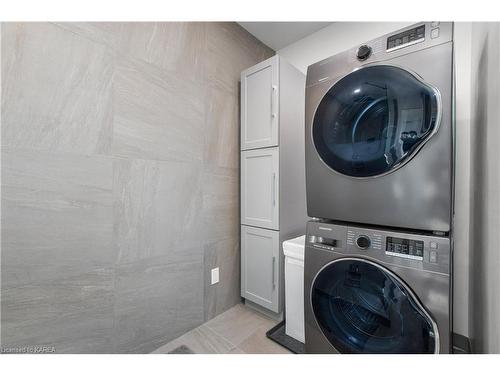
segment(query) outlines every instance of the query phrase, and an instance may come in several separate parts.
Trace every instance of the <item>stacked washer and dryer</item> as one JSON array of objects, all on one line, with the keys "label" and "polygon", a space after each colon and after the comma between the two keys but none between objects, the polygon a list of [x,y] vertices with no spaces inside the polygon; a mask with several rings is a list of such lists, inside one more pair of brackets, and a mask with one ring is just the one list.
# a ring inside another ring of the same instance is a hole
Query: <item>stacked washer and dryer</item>
[{"label": "stacked washer and dryer", "polygon": [[306,171],[308,215],[314,218],[307,225],[305,260],[305,344],[307,353],[449,353],[451,342],[451,243],[453,160],[452,100],[453,84],[453,23],[424,22],[382,37],[309,66],[306,87]]}]

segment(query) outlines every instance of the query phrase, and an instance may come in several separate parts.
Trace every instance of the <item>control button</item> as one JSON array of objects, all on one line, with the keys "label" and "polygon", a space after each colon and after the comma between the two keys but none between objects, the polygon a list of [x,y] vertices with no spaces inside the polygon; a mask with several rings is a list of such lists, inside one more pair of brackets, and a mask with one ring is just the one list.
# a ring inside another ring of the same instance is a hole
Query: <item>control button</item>
[{"label": "control button", "polygon": [[372,49],[370,46],[366,45],[363,45],[359,47],[357,53],[357,58],[362,61],[367,59],[371,54],[372,53]]},{"label": "control button", "polygon": [[370,245],[371,241],[370,241],[369,237],[362,235],[363,236],[359,236],[356,240],[356,245],[361,249],[367,249]]},{"label": "control button", "polygon": [[431,39],[434,39],[439,37],[439,28],[436,28],[431,30]]},{"label": "control button", "polygon": [[438,21],[434,21],[432,22],[431,23],[431,27],[433,28],[439,26],[440,22]]},{"label": "control button", "polygon": [[403,244],[402,247],[402,251],[400,251],[404,254],[409,254],[408,246],[407,244]]},{"label": "control button", "polygon": [[438,249],[438,244],[435,242],[430,242],[430,248],[433,249]]},{"label": "control button", "polygon": [[430,251],[429,260],[432,263],[437,263],[437,257],[438,259],[437,251]]}]

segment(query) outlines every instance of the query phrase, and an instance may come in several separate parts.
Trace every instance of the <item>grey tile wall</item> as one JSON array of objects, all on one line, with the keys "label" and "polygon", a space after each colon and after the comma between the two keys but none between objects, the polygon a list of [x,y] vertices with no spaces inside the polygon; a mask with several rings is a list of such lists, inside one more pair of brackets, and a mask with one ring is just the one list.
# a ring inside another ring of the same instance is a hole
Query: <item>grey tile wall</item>
[{"label": "grey tile wall", "polygon": [[21,24],[3,23],[2,31],[2,145],[81,154],[107,153],[110,147],[112,124],[112,93],[113,57],[104,46],[91,42],[72,33],[66,32],[51,24]]},{"label": "grey tile wall", "polygon": [[203,156],[204,132],[204,102],[206,95],[204,82],[191,82],[174,73],[168,73],[161,69],[141,61],[118,61],[116,65],[113,89],[113,109],[112,154],[117,156],[158,160],[201,161]]},{"label": "grey tile wall", "polygon": [[[231,307],[239,301],[239,72],[273,55],[271,51],[235,23],[3,23],[1,29],[2,47],[1,78],[2,154],[1,343],[3,347],[42,345],[54,345],[58,353],[108,353],[149,352]],[[209,286],[210,268],[220,267],[220,284]]]},{"label": "grey tile wall", "polygon": [[2,209],[1,213],[2,239],[1,269],[2,289],[46,281],[56,277],[61,278],[72,277],[98,269],[113,267],[116,257],[116,251],[113,246],[112,159],[98,155],[88,156],[63,153],[58,154],[42,151],[2,146]]}]

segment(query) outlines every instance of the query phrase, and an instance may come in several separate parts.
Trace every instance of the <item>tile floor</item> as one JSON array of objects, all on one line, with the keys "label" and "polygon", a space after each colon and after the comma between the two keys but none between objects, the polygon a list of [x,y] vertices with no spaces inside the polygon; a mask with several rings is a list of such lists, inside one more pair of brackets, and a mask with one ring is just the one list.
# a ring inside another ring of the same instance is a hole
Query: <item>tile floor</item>
[{"label": "tile floor", "polygon": [[159,348],[152,353],[157,354],[164,354],[177,348],[184,344],[197,354],[291,354],[291,352],[266,337],[266,332],[278,323],[277,322],[247,307],[243,304],[238,304],[220,315]]}]

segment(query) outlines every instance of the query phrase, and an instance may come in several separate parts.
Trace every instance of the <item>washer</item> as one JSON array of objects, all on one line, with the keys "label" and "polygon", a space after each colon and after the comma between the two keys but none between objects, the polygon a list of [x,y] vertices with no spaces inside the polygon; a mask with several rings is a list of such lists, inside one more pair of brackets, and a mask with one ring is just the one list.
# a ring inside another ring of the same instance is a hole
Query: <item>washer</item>
[{"label": "washer", "polygon": [[452,126],[453,42],[452,37],[453,23],[421,23],[371,41],[308,67],[306,90],[306,170],[308,215],[312,217],[394,227],[445,232],[450,231],[452,191],[452,157],[453,145]]},{"label": "washer", "polygon": [[307,353],[385,353],[450,353],[450,240],[446,237],[404,232],[383,230],[373,227],[361,227],[322,221],[309,221],[307,228],[305,258],[305,345]]}]

